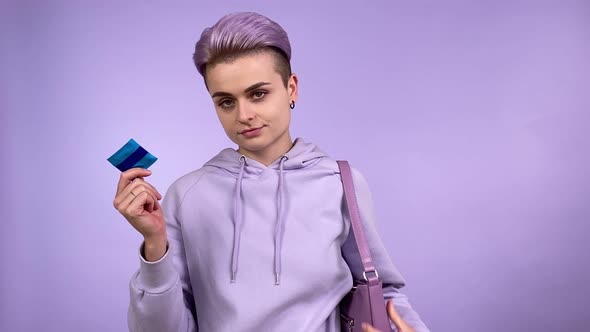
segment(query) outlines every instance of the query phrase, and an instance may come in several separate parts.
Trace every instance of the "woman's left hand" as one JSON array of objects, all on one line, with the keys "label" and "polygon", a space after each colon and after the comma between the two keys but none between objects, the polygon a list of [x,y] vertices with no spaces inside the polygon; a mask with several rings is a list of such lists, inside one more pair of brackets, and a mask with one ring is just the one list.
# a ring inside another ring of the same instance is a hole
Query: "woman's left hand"
[{"label": "woman's left hand", "polygon": [[[393,300],[389,300],[387,303],[387,311],[390,319],[395,326],[398,332],[415,332],[415,330],[411,327],[400,317],[395,308],[393,304]],[[376,329],[368,323],[363,323],[362,328],[364,332],[381,332]]]}]

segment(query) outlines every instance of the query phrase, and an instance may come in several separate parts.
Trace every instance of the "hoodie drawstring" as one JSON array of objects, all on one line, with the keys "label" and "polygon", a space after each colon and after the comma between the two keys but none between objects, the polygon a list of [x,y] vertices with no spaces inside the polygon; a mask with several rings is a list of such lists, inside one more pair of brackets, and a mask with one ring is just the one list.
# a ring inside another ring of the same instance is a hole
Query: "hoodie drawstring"
[{"label": "hoodie drawstring", "polygon": [[232,283],[236,281],[236,277],[238,265],[238,261],[240,244],[241,230],[243,221],[241,199],[241,186],[245,165],[245,156],[241,155],[240,158],[240,164],[241,162],[240,170],[236,184],[235,188],[234,207],[234,239],[232,256],[231,277],[231,281]]},{"label": "hoodie drawstring", "polygon": [[284,210],[283,212],[285,197],[285,184],[283,167],[284,161],[288,159],[288,156],[284,155],[281,158],[279,165],[279,182],[277,196],[277,219],[275,227],[275,285],[279,285],[280,283],[281,264],[282,242],[283,238],[284,216]]},{"label": "hoodie drawstring", "polygon": [[[281,265],[281,258],[283,234],[284,222],[284,211],[286,192],[285,186],[284,165],[284,161],[288,159],[288,155],[283,155],[280,160],[279,165],[279,181],[277,195],[277,218],[275,226],[274,253],[275,286],[280,284]],[[245,155],[240,156],[240,170],[235,188],[234,207],[234,238],[232,255],[231,278],[232,283],[236,282],[236,278],[238,266],[241,232],[243,221],[243,215],[241,199],[241,186],[243,178],[245,166]]]}]

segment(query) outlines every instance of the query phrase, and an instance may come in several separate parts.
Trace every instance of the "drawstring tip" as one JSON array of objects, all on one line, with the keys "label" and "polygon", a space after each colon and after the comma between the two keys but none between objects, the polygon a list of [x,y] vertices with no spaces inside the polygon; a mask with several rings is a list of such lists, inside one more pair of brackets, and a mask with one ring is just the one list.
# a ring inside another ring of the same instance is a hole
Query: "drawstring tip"
[{"label": "drawstring tip", "polygon": [[278,273],[276,273],[275,276],[275,285],[279,285],[280,283],[280,278]]},{"label": "drawstring tip", "polygon": [[234,272],[232,272],[231,281],[231,283],[235,283],[236,281],[236,273]]}]

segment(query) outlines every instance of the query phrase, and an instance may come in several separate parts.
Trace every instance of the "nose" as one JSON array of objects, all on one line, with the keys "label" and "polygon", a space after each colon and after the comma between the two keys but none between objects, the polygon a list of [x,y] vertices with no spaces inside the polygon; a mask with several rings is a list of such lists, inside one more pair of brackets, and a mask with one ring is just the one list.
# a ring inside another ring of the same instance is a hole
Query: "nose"
[{"label": "nose", "polygon": [[243,102],[238,104],[238,121],[241,122],[245,123],[249,122],[255,118],[256,114],[255,112],[250,105],[246,102]]}]

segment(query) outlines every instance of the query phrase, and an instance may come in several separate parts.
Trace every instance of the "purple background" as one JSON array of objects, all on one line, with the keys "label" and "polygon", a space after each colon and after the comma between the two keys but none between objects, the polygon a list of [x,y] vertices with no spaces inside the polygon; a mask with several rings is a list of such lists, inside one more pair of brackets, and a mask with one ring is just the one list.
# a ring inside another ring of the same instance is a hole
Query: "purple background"
[{"label": "purple background", "polygon": [[432,331],[579,331],[588,329],[589,294],[590,175],[589,168],[590,3],[584,1],[376,1],[358,2],[295,1],[291,2],[185,1],[172,3],[152,1],[59,2],[3,1],[0,8],[1,210],[0,331],[125,331],[129,279],[138,266],[137,249],[142,239],[111,206],[119,173],[105,159],[132,136],[159,158],[150,181],[163,193],[176,178],[198,167],[231,142],[225,136],[200,77],[190,61],[194,45],[202,30],[228,11],[255,10],[269,16],[288,30],[293,48],[293,67],[300,79],[300,99],[294,112],[292,134],[316,143],[335,158],[346,158],[366,175],[374,195],[380,231],[395,262],[409,283],[404,291]]}]

